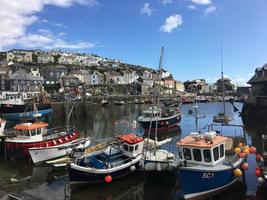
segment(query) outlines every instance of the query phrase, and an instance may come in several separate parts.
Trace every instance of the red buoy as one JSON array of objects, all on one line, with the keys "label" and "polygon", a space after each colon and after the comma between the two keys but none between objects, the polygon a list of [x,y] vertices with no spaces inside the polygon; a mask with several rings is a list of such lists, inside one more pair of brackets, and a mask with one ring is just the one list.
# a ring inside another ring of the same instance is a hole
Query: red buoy
[{"label": "red buoy", "polygon": [[255,175],[258,177],[262,176],[261,175],[261,170],[256,169],[255,171]]},{"label": "red buoy", "polygon": [[256,161],[259,162],[261,161],[261,156],[262,155],[258,154],[256,156]]},{"label": "red buoy", "polygon": [[245,158],[246,154],[242,152],[241,152],[237,155],[239,155],[239,158]]},{"label": "red buoy", "polygon": [[110,183],[112,181],[112,177],[110,175],[106,175],[108,176],[105,176],[105,181],[106,183]]},{"label": "red buoy", "polygon": [[252,146],[249,148],[249,152],[252,154],[256,154],[256,150],[257,152],[256,147]]},{"label": "red buoy", "polygon": [[244,170],[244,171],[248,169],[249,167],[248,163],[242,163],[241,166],[242,170]]}]

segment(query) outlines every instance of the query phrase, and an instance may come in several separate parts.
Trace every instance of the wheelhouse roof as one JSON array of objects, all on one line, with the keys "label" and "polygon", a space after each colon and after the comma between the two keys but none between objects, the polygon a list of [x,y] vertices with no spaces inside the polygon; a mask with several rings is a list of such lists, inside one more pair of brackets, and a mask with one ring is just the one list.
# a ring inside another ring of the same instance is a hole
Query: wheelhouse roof
[{"label": "wheelhouse roof", "polygon": [[212,141],[208,141],[203,138],[197,141],[190,135],[188,136],[187,136],[183,139],[177,142],[177,146],[188,147],[205,148],[211,148],[220,144],[226,141],[229,138],[222,136],[216,136]]},{"label": "wheelhouse roof", "polygon": [[14,127],[14,129],[19,130],[32,130],[40,128],[43,128],[48,126],[48,123],[39,122],[36,122],[32,123],[25,123],[19,124]]},{"label": "wheelhouse roof", "polygon": [[118,136],[118,139],[123,141],[124,142],[128,143],[129,144],[136,144],[144,140],[142,139],[144,138],[139,137],[135,134],[129,133],[131,134],[126,134]]}]

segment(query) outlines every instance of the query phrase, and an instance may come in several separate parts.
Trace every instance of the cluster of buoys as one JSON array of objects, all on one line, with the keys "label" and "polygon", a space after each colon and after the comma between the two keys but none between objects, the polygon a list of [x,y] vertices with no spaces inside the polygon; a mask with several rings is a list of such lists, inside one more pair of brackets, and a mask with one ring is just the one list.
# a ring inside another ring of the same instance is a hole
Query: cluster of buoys
[{"label": "cluster of buoys", "polygon": [[[239,146],[234,149],[235,154],[237,154],[239,158],[245,158],[247,155],[252,154],[256,154],[257,151],[255,147],[254,146],[248,147],[250,146],[246,146],[242,143],[240,143],[237,145]],[[235,168],[233,172],[236,177],[240,177],[242,176],[242,172],[239,168]],[[248,170],[249,166],[248,163],[244,162],[240,165],[240,168],[244,171]]]},{"label": "cluster of buoys", "polygon": [[166,126],[170,125],[169,124],[169,122],[167,120],[166,122],[162,121],[160,123],[161,126],[167,125]]},{"label": "cluster of buoys", "polygon": [[257,167],[255,169],[255,176],[256,176],[259,183],[262,184],[265,180],[264,175],[263,177],[263,172],[262,168],[264,164],[264,160],[261,154],[256,154],[256,157],[255,158],[257,163]]}]

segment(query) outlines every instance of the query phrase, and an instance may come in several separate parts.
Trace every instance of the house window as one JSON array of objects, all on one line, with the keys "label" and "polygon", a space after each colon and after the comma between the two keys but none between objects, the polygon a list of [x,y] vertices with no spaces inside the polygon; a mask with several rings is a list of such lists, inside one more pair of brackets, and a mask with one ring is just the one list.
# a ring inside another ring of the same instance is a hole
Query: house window
[{"label": "house window", "polygon": [[213,149],[214,161],[217,161],[219,158],[219,149],[220,148],[216,147]]},{"label": "house window", "polygon": [[221,159],[224,155],[224,145],[222,143],[220,146],[220,157]]},{"label": "house window", "polygon": [[191,160],[192,159],[191,156],[191,150],[187,148],[183,148],[183,154],[185,159],[187,160]]},{"label": "house window", "polygon": [[207,149],[203,151],[204,157],[205,162],[211,162],[211,155],[210,150]]},{"label": "house window", "polygon": [[199,149],[193,149],[193,156],[195,161],[202,161],[201,152]]}]

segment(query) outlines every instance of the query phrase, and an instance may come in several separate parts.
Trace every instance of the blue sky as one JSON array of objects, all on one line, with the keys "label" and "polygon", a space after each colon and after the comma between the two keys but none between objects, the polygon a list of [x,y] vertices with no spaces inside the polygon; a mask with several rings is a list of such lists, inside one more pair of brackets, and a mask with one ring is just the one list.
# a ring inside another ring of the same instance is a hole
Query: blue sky
[{"label": "blue sky", "polygon": [[64,50],[98,54],[103,57],[116,58],[128,63],[149,66],[157,69],[161,45],[165,47],[164,67],[174,75],[175,79],[185,81],[189,79],[204,78],[209,82],[215,82],[220,75],[220,43],[223,39],[224,73],[239,85],[243,85],[252,75],[256,67],[260,67],[267,62],[267,4],[266,0],[159,0],[46,0],[0,0],[1,11],[0,16],[0,49],[7,50],[14,48],[22,48],[31,49],[40,48],[48,50],[53,49],[60,49]]}]

